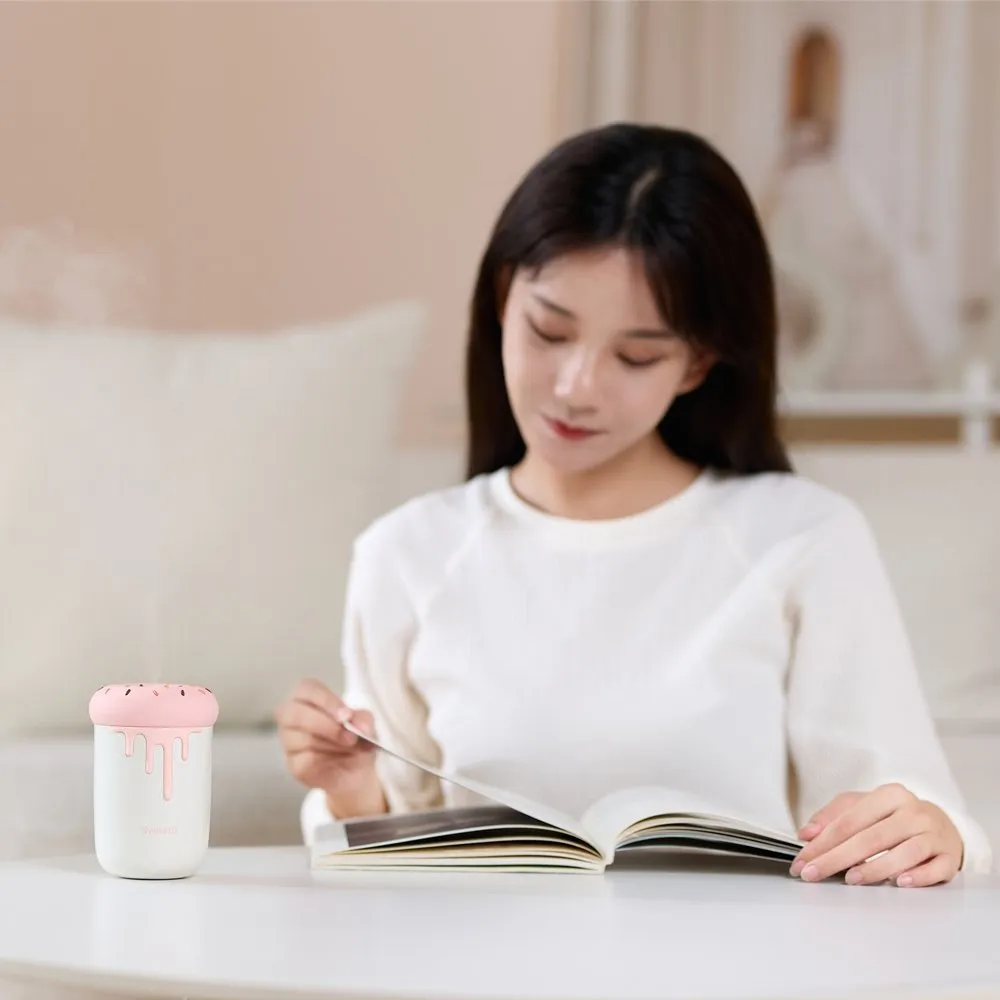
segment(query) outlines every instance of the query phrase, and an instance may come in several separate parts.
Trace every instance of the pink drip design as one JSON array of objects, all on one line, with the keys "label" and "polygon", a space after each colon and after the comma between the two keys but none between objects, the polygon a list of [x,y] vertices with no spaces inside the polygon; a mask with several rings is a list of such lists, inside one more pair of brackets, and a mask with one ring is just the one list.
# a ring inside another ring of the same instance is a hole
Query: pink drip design
[{"label": "pink drip design", "polygon": [[123,733],[125,737],[125,757],[133,757],[135,737],[140,734],[145,740],[146,750],[145,769],[147,774],[152,774],[154,768],[155,748],[160,745],[163,749],[163,799],[169,801],[172,796],[173,768],[173,749],[175,740],[181,739],[181,760],[187,761],[189,753],[189,735],[202,732],[201,728],[158,728],[150,732],[140,727],[119,727],[114,731]]}]

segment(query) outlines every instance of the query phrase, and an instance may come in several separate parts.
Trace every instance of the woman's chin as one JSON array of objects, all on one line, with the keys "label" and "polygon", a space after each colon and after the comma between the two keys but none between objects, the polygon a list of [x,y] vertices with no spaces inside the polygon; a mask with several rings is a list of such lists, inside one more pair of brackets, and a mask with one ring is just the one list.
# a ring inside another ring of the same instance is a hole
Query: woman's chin
[{"label": "woman's chin", "polygon": [[553,471],[562,474],[577,474],[589,472],[606,463],[614,457],[613,450],[598,445],[598,438],[572,442],[555,441],[551,439],[528,442],[528,451]]}]

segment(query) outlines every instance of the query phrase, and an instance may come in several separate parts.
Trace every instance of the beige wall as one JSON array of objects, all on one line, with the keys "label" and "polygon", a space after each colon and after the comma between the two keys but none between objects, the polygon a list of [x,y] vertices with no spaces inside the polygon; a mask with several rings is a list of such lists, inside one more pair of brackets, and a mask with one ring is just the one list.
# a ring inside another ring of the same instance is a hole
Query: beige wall
[{"label": "beige wall", "polygon": [[[462,432],[461,362],[467,299],[479,254],[500,204],[524,169],[559,136],[586,123],[596,81],[588,52],[588,7],[568,0],[529,2],[347,0],[328,3],[0,4],[0,313],[119,321],[180,330],[219,328],[255,330],[338,315],[388,296],[419,295],[431,304],[431,329],[408,393],[402,424],[405,444],[453,444]],[[765,192],[779,145],[791,40],[805,22],[823,20],[844,41],[843,152],[893,250],[899,274],[924,325],[945,351],[954,346],[963,300],[994,295],[1000,285],[1000,116],[996,116],[997,63],[987,58],[1000,29],[1000,4],[870,2],[860,5],[804,0],[768,3],[710,4],[681,1],[640,6],[637,116],[703,130],[730,154],[759,198]],[[1000,352],[1000,310],[991,318]]]},{"label": "beige wall", "polygon": [[[79,254],[69,293],[63,287],[62,312],[102,312],[113,320],[181,330],[224,328],[253,330],[334,316],[392,295],[421,296],[431,303],[432,328],[409,398],[404,425],[411,441],[453,440],[461,425],[460,367],[466,303],[478,257],[498,208],[519,175],[558,135],[560,120],[561,40],[570,6],[556,2],[345,2],[314,4],[0,4],[0,310],[45,312],[24,288],[66,246]],[[46,234],[45,241],[25,244],[25,234]]]}]

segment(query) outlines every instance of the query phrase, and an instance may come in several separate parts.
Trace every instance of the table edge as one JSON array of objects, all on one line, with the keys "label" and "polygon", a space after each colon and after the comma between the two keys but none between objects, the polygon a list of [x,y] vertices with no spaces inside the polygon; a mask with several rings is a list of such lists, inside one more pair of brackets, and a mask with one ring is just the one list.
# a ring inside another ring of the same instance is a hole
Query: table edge
[{"label": "table edge", "polygon": [[[317,990],[286,985],[229,984],[187,980],[179,977],[163,977],[103,972],[71,965],[36,962],[11,961],[0,956],[0,986],[4,978],[17,983],[66,986],[90,990],[106,990],[124,995],[123,991],[145,997],[175,1000],[442,1000],[437,996],[411,992],[375,993],[363,991]],[[1000,1000],[1000,986],[995,982],[929,990],[903,986],[881,990],[854,992],[842,995],[817,992],[800,1000]],[[490,994],[477,996],[472,1000],[535,1000],[534,996],[527,994],[511,997]],[[750,996],[740,996],[737,1000],[788,1000],[767,993]],[[690,1000],[719,1000],[721,998],[697,996]]]}]

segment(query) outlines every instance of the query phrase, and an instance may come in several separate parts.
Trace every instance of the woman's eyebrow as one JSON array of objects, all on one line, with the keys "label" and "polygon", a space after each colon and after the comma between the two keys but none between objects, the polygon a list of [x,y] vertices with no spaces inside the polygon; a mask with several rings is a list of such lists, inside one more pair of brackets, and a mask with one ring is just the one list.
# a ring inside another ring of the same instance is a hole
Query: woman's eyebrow
[{"label": "woman's eyebrow", "polygon": [[549,310],[567,318],[576,319],[576,315],[569,309],[556,303],[537,292],[532,292],[533,297],[543,306]]},{"label": "woman's eyebrow", "polygon": [[[666,328],[637,328],[623,331],[624,335],[631,338],[653,340],[665,340],[672,339],[676,336],[673,331]],[[566,307],[533,290],[532,295],[538,303],[548,310],[561,316],[573,320],[577,319],[576,314]]]}]

